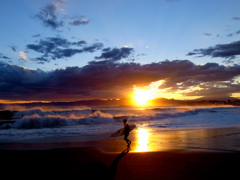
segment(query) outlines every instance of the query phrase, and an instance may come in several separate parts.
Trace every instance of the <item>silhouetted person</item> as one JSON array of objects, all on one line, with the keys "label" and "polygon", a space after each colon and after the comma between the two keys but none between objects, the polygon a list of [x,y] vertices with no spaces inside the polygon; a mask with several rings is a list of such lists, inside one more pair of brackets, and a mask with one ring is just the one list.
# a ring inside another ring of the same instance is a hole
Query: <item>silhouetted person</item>
[{"label": "silhouetted person", "polygon": [[123,120],[124,126],[124,139],[127,143],[127,146],[130,147],[131,142],[128,138],[130,130],[130,128],[128,124],[127,123],[127,119],[125,119]]}]

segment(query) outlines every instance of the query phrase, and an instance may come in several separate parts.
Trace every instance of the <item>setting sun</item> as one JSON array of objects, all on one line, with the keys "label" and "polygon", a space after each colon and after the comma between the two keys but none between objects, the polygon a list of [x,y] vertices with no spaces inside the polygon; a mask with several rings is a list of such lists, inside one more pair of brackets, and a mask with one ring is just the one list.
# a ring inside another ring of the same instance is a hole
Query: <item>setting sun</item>
[{"label": "setting sun", "polygon": [[148,105],[148,101],[155,98],[159,96],[159,86],[165,81],[161,80],[160,81],[152,82],[149,86],[141,87],[142,88],[138,87],[134,87],[134,95],[133,97],[137,105],[141,106],[145,106]]},{"label": "setting sun", "polygon": [[137,104],[141,106],[145,106],[147,104],[148,100],[152,99],[151,98],[151,96],[148,91],[142,90],[135,90],[134,100],[135,100]]},{"label": "setting sun", "polygon": [[[134,86],[133,88],[133,92],[134,91],[132,96],[134,100],[134,105],[139,106],[150,106],[154,104],[150,100],[156,99],[157,98],[176,99],[182,99],[191,100],[196,98],[200,98],[202,96],[185,96],[183,95],[192,91],[200,90],[202,89],[199,85],[195,86],[190,87],[192,88],[187,89],[171,91],[171,87],[166,87],[168,88],[162,87],[163,82],[164,84],[166,80],[160,80],[158,81],[152,82],[151,84],[147,86],[141,87]],[[181,84],[182,83],[178,84],[180,86]]]}]

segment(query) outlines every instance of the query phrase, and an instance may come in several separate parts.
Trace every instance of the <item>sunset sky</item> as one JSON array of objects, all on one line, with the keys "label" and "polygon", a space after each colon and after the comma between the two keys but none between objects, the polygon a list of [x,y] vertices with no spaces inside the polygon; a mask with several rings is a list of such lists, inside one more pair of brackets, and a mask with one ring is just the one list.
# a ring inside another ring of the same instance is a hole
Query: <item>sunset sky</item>
[{"label": "sunset sky", "polygon": [[138,93],[142,96],[151,96],[148,98],[163,98],[186,99],[230,97],[240,98],[240,0],[84,0],[9,0],[0,2],[0,20],[1,24],[0,39],[0,102],[55,101],[75,101],[83,99],[106,99],[132,97]]}]

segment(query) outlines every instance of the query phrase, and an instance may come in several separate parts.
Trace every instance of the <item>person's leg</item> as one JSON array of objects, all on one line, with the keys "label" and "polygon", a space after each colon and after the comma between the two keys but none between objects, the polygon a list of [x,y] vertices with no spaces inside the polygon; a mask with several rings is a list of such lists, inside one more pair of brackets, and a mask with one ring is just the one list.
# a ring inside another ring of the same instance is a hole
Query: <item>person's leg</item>
[{"label": "person's leg", "polygon": [[128,140],[126,134],[124,137],[124,139],[128,144]]},{"label": "person's leg", "polygon": [[127,146],[129,147],[131,143],[131,141],[127,138],[129,134],[125,134],[124,139],[127,143],[128,145]]},{"label": "person's leg", "polygon": [[131,142],[128,138],[128,148],[131,144]]}]

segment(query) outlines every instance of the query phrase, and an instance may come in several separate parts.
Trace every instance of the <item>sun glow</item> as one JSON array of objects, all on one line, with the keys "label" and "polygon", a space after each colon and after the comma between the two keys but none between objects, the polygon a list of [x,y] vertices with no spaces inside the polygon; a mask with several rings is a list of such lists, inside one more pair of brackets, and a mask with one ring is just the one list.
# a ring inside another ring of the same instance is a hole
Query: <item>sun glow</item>
[{"label": "sun glow", "polygon": [[146,106],[148,105],[148,101],[152,99],[157,98],[159,95],[159,86],[165,81],[161,80],[160,81],[154,82],[153,82],[148,86],[143,87],[139,88],[141,87],[136,87],[135,85],[134,90],[134,95],[133,97],[137,105],[142,106]]},{"label": "sun glow", "polygon": [[[165,87],[161,86],[167,79],[163,80],[161,80],[154,82],[153,82],[148,86],[140,87],[134,86],[133,91],[134,89],[134,93],[132,96],[135,102],[134,101],[134,105],[141,106],[149,106],[154,105],[154,102],[149,101],[158,98],[174,99],[183,100],[190,100],[202,97],[197,95],[193,95],[189,96],[185,95],[186,94],[203,89],[199,85],[195,86],[192,86],[186,89],[182,88],[184,89],[181,88],[182,83],[177,83],[178,89],[172,90],[172,87]],[[234,96],[238,96],[239,98],[239,94],[235,93]]]},{"label": "sun glow", "polygon": [[136,90],[135,88],[135,93],[134,98],[137,104],[141,106],[145,106],[147,104],[148,100],[150,100],[152,98],[150,93],[147,91],[138,89]]}]

